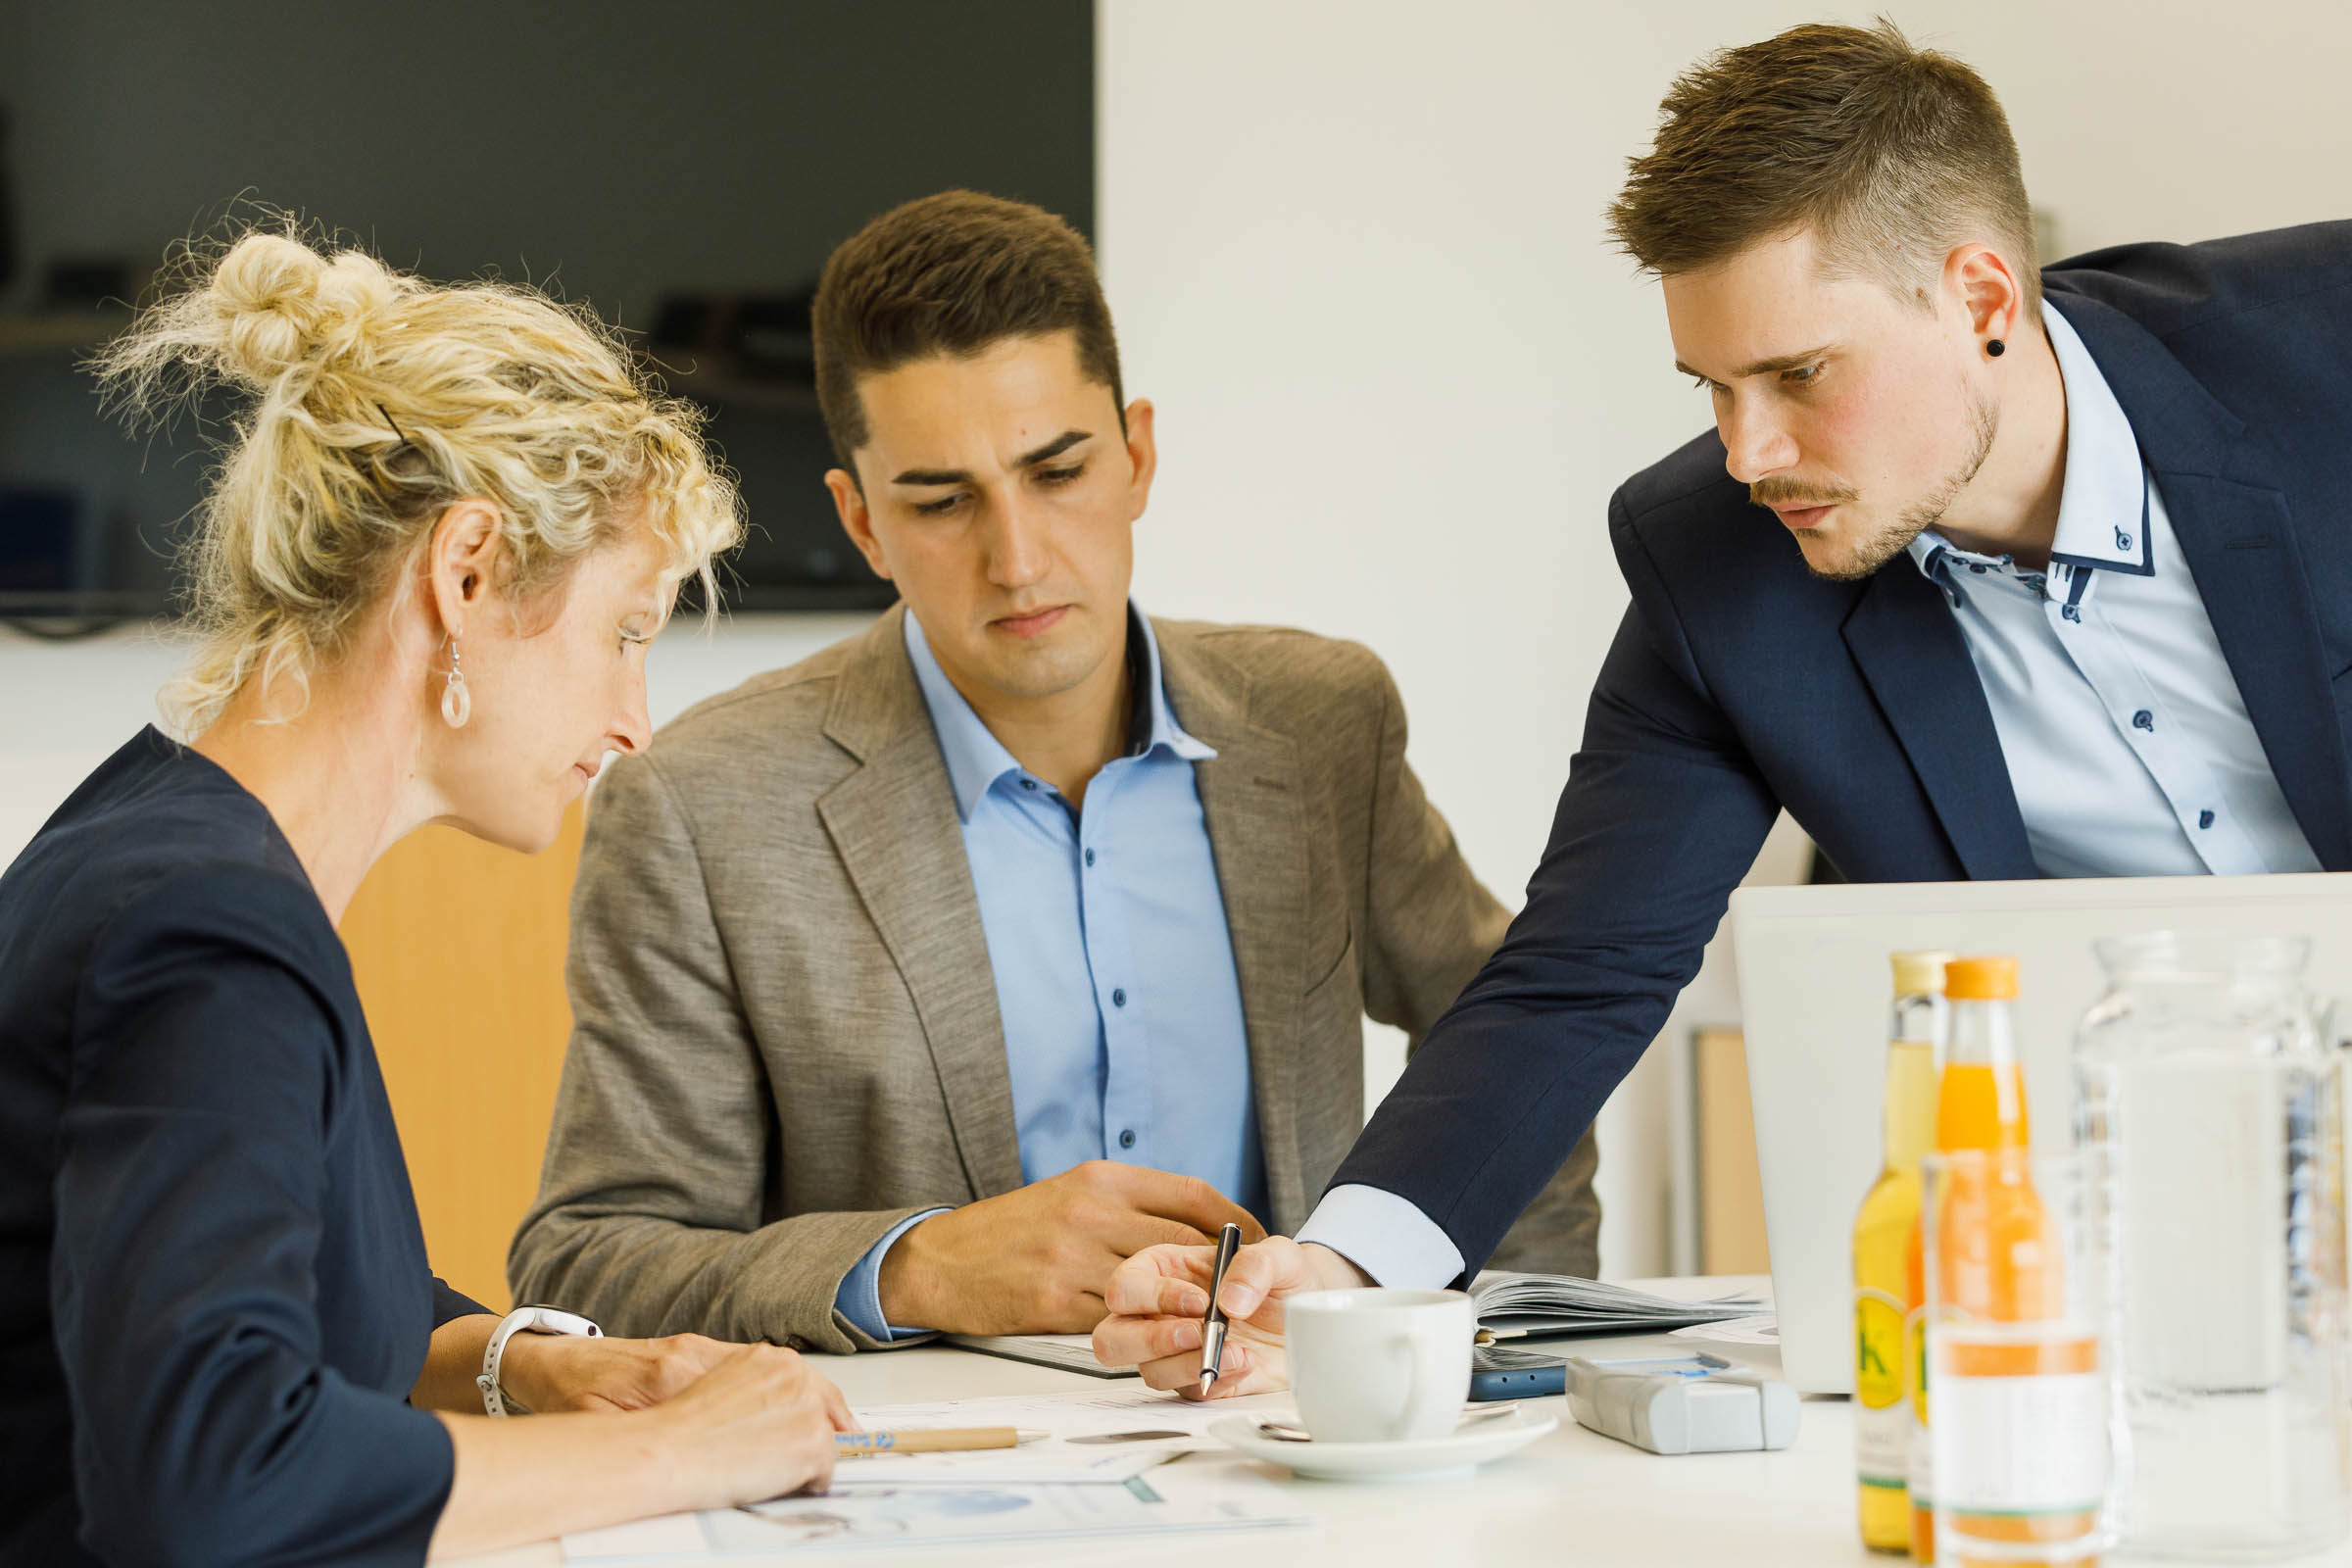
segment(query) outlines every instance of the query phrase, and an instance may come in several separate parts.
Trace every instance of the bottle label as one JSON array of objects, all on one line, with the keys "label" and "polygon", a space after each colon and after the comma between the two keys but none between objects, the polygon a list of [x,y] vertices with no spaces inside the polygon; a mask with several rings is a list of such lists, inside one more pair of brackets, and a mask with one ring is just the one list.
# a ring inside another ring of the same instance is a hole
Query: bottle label
[{"label": "bottle label", "polygon": [[1856,1346],[1854,1421],[1858,1477],[1862,1485],[1894,1490],[1906,1488],[1912,1420],[1905,1402],[1906,1386],[1903,1374],[1904,1320],[1900,1300],[1884,1291],[1865,1288],[1856,1291],[1855,1318]]},{"label": "bottle label", "polygon": [[2110,1481],[2106,1380],[2098,1371],[2020,1376],[1965,1376],[1942,1374],[1936,1377],[1933,1471],[1936,1504],[1948,1511],[2014,1515],[2092,1511],[2103,1504]]},{"label": "bottle label", "polygon": [[1907,1390],[1903,1374],[1904,1315],[1901,1301],[1886,1292],[1860,1288],[1856,1293],[1856,1346],[1855,1396],[1860,1404],[1875,1411],[1901,1403]]},{"label": "bottle label", "polygon": [[1858,1480],[1865,1486],[1900,1492],[1908,1487],[1913,1425],[1907,1408],[1899,1404],[1879,1410],[1857,1405],[1854,1411]]},{"label": "bottle label", "polygon": [[1905,1319],[1905,1371],[1910,1396],[1907,1403],[1909,1417],[1908,1487],[1913,1508],[1929,1508],[1935,1495],[1934,1449],[1930,1435],[1928,1366],[1925,1350],[1926,1309],[1913,1307]]}]

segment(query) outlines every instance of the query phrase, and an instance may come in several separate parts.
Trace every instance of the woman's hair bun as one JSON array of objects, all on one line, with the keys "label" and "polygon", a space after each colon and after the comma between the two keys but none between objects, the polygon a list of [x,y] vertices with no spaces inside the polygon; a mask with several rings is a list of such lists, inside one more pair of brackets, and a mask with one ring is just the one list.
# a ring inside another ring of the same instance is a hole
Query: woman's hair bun
[{"label": "woman's hair bun", "polygon": [[282,233],[251,232],[236,241],[219,261],[208,289],[221,325],[220,349],[225,369],[256,385],[268,385],[288,371],[346,346],[372,310],[390,303],[398,291],[393,275],[375,259],[354,250],[340,251],[330,260],[299,239]]},{"label": "woman's hair bun", "polygon": [[182,734],[201,734],[251,680],[301,685],[320,660],[337,655],[416,564],[445,510],[465,497],[488,501],[499,518],[500,590],[514,601],[539,592],[623,530],[649,529],[665,549],[664,577],[698,574],[714,600],[708,563],[741,535],[736,491],[702,447],[700,411],[662,396],[612,327],[529,288],[488,281],[437,286],[275,213],[259,225],[180,246],[166,285],[132,324],[90,357],[109,405],[137,425],[164,425],[219,389],[247,405],[235,419],[205,422],[230,435],[189,538],[187,607],[199,649],[191,670],[165,692],[165,708]]}]

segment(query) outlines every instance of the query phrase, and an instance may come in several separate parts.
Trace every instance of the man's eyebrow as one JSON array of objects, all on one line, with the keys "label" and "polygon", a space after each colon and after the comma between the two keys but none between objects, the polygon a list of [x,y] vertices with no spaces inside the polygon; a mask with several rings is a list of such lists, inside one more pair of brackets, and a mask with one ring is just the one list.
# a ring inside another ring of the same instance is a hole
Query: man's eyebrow
[{"label": "man's eyebrow", "polygon": [[[1733,372],[1735,379],[1781,372],[1809,366],[1831,352],[1834,346],[1826,344],[1796,353],[1756,361]],[[1676,371],[1702,379],[1711,379],[1687,365],[1678,358],[1675,363]]]},{"label": "man's eyebrow", "polygon": [[[1070,429],[1014,460],[1014,467],[1027,467],[1052,460],[1075,446],[1093,438],[1093,432]],[[967,469],[907,469],[894,476],[892,484],[914,486],[944,486],[970,482],[972,476]]]},{"label": "man's eyebrow", "polygon": [[1016,459],[1015,467],[1027,467],[1052,460],[1077,445],[1092,438],[1092,432],[1068,428],[1058,436]]}]

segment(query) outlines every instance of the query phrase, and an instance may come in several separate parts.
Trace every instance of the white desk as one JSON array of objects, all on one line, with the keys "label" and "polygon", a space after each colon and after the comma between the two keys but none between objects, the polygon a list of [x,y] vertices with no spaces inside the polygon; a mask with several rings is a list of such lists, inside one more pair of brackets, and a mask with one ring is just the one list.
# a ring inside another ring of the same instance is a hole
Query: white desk
[{"label": "white desk", "polygon": [[[1437,1483],[1339,1483],[1298,1480],[1269,1465],[1259,1470],[1290,1488],[1323,1520],[1318,1529],[1107,1544],[892,1553],[861,1551],[793,1559],[909,1568],[1007,1568],[1039,1562],[1080,1568],[1194,1568],[1267,1563],[1289,1568],[1383,1568],[1388,1565],[1571,1563],[1583,1568],[1640,1565],[1815,1568],[1901,1562],[1865,1551],[1856,1535],[1851,1420],[1846,1400],[1807,1399],[1796,1444],[1786,1451],[1660,1457],[1577,1427],[1561,1399],[1528,1402],[1557,1411],[1560,1428],[1517,1454],[1483,1467],[1472,1480]],[[1129,1386],[948,1348],[926,1348],[847,1357],[812,1357],[857,1407],[955,1397]],[[1583,1341],[1596,1354],[1689,1353],[1699,1348],[1777,1369],[1777,1350],[1652,1337]],[[1238,1454],[1197,1453],[1149,1473],[1154,1490],[1179,1498],[1209,1466],[1253,1464]],[[553,1544],[468,1559],[479,1568],[551,1568],[563,1560]],[[1697,1296],[1769,1284],[1745,1279],[1640,1282],[1665,1295]],[[2352,1545],[2298,1562],[2352,1568]]]}]

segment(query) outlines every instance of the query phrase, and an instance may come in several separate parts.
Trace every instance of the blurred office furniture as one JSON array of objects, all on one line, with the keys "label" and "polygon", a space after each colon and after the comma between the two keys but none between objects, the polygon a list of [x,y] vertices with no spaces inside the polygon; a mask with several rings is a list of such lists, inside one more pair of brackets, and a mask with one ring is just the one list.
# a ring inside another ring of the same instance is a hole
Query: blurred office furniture
[{"label": "blurred office furniture", "polygon": [[569,895],[579,856],[584,806],[574,805],[554,847],[537,856],[521,856],[446,827],[427,827],[397,845],[371,870],[347,910],[342,931],[393,1104],[433,1267],[450,1284],[497,1311],[511,1304],[504,1274],[508,1243],[534,1193],[570,1023],[563,977]]},{"label": "blurred office furniture", "polygon": [[1700,1270],[1701,1274],[1766,1274],[1770,1267],[1743,1035],[1739,1029],[1704,1028],[1694,1031],[1692,1047],[1697,1154]]}]

